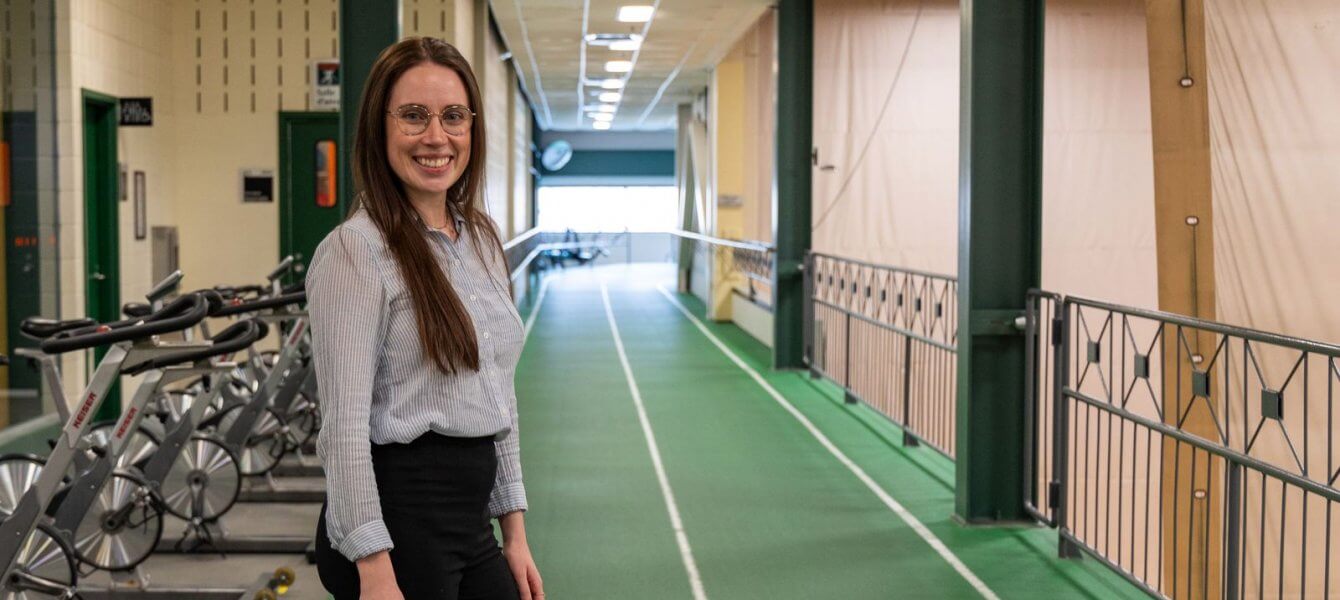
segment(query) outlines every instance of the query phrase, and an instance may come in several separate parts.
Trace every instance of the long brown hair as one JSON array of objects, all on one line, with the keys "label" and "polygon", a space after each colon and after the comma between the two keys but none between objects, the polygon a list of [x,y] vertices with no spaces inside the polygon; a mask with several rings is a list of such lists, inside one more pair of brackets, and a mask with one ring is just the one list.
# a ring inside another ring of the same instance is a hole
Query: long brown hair
[{"label": "long brown hair", "polygon": [[407,198],[402,182],[390,168],[386,151],[387,133],[386,115],[392,87],[408,69],[428,61],[454,70],[464,82],[474,116],[469,161],[459,180],[447,192],[447,201],[464,220],[484,264],[488,265],[478,241],[486,236],[501,257],[501,240],[489,217],[480,208],[486,159],[485,122],[480,88],[469,64],[457,49],[441,39],[411,36],[385,49],[375,62],[364,85],[358,114],[353,155],[353,172],[357,200],[350,214],[361,206],[378,227],[399,266],[415,312],[420,340],[425,354],[443,373],[458,373],[462,368],[478,371],[480,362],[478,343],[470,315],[432,253],[422,222]]}]

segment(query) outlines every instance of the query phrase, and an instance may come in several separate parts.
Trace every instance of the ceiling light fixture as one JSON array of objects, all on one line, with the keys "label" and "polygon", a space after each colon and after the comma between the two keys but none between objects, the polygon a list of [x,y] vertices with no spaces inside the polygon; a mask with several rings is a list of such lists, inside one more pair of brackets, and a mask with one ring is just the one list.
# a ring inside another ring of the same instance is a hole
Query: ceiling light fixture
[{"label": "ceiling light fixture", "polygon": [[630,23],[643,23],[651,20],[654,13],[654,7],[647,5],[627,5],[619,8],[617,15],[617,20],[621,22]]},{"label": "ceiling light fixture", "polygon": [[617,43],[621,43],[634,42],[640,44],[643,38],[640,34],[634,33],[589,33],[584,38],[589,45],[596,46],[611,46]]},{"label": "ceiling light fixture", "polygon": [[641,42],[640,36],[636,36],[632,39],[612,42],[608,46],[611,51],[636,51],[640,48]]},{"label": "ceiling light fixture", "polygon": [[616,116],[612,113],[605,113],[594,113],[589,116],[596,121],[612,121]]},{"label": "ceiling light fixture", "polygon": [[595,107],[596,112],[607,113],[613,113],[617,111],[616,105],[612,104],[602,104]]},{"label": "ceiling light fixture", "polygon": [[609,130],[611,127],[611,123],[607,121],[595,121],[592,125],[593,129],[598,130]]},{"label": "ceiling light fixture", "polygon": [[605,79],[600,83],[600,87],[604,89],[620,89],[624,87],[624,82],[622,79],[614,78],[608,78],[610,79]]},{"label": "ceiling light fixture", "polygon": [[614,60],[605,62],[605,69],[607,72],[618,73],[626,73],[632,70],[632,62],[625,60]]},{"label": "ceiling light fixture", "polygon": [[598,101],[605,103],[618,103],[621,99],[623,95],[619,92],[601,92],[598,97]]}]

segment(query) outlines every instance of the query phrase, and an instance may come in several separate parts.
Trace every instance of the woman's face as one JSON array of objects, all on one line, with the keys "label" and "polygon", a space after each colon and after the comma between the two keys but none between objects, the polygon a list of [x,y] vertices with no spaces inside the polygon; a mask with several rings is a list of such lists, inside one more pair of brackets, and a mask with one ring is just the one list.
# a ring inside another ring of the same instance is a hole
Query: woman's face
[{"label": "woman's face", "polygon": [[388,163],[402,182],[408,195],[415,200],[431,200],[444,198],[447,191],[462,175],[470,161],[471,131],[468,127],[459,135],[448,134],[444,128],[440,114],[450,106],[471,107],[465,84],[459,75],[450,68],[431,62],[423,62],[407,70],[392,87],[388,109],[392,113],[397,113],[407,106],[420,106],[433,113],[424,131],[416,135],[405,134],[396,116],[388,113],[385,118]]}]

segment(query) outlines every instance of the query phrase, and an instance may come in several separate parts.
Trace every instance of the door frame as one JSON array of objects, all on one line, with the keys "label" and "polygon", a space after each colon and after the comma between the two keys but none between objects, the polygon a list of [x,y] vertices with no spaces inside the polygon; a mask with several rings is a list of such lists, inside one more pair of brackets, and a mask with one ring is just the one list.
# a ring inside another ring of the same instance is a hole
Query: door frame
[{"label": "door frame", "polygon": [[[86,89],[81,90],[83,153],[83,175],[85,311],[86,316],[102,321],[116,320],[120,311],[120,289],[119,248],[120,236],[118,194],[118,129],[118,98]],[[97,418],[113,418],[120,413],[119,386],[114,386],[97,414]],[[104,282],[101,293],[94,293],[90,288],[96,276]],[[95,256],[100,256],[105,263],[100,272],[93,270]],[[94,351],[94,365],[107,352],[104,348]],[[98,143],[102,148],[93,148]]]},{"label": "door frame", "polygon": [[[276,260],[281,260],[290,253],[293,242],[293,218],[292,203],[295,199],[292,190],[294,181],[288,175],[295,153],[291,146],[293,137],[289,132],[294,125],[315,124],[333,124],[337,133],[339,126],[339,112],[301,111],[281,111],[278,116],[279,152],[278,174],[279,180],[279,255]],[[343,215],[346,211],[346,191],[337,189],[335,209]],[[349,154],[337,146],[337,157],[341,158]],[[345,167],[337,162],[337,171]],[[312,258],[304,257],[304,264]]]}]

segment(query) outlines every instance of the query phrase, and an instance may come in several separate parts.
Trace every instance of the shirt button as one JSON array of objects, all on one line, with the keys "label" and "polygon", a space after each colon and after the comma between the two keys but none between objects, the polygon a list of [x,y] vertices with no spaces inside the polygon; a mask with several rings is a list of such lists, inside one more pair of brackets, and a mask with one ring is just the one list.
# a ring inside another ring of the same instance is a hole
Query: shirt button
[{"label": "shirt button", "polygon": [[484,339],[489,339],[490,337],[490,333],[488,332],[484,332],[483,335]]},{"label": "shirt button", "polygon": [[477,300],[477,296],[473,294],[470,295],[470,299],[471,301],[475,301]]}]

